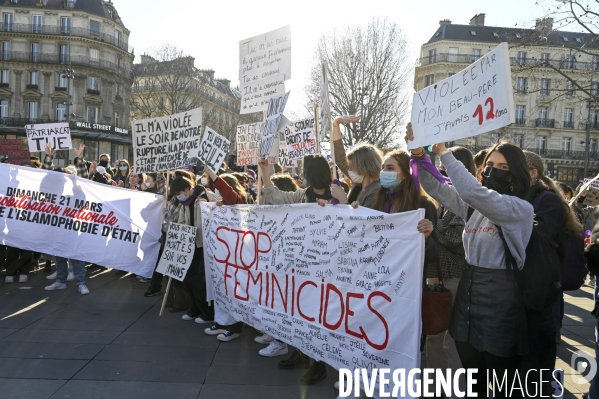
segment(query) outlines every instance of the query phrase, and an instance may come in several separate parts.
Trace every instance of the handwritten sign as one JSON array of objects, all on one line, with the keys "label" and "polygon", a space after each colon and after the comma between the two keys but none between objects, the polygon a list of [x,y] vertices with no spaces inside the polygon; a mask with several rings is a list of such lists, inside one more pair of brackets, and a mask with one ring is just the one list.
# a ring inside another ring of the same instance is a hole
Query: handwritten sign
[{"label": "handwritten sign", "polygon": [[210,127],[206,126],[204,135],[200,147],[198,155],[200,161],[201,161],[215,173],[217,172],[223,163],[230,147],[230,141],[213,130]]},{"label": "handwritten sign", "polygon": [[424,210],[387,214],[361,207],[355,210],[348,206],[333,206],[319,207],[312,204],[281,205],[265,207],[243,206],[217,208],[215,204],[201,202],[208,300],[215,300],[216,323],[223,323],[219,315],[228,315],[295,347],[313,359],[326,362],[335,368],[364,368],[370,373],[380,367],[409,370],[419,367],[421,322],[422,274],[424,259],[424,236],[417,231],[418,222],[424,217]]},{"label": "handwritten sign", "polygon": [[171,277],[179,281],[183,281],[191,264],[196,247],[196,239],[197,227],[170,222],[168,230],[167,237],[162,255],[157,266],[156,271],[166,276]]},{"label": "handwritten sign", "polygon": [[55,150],[67,150],[72,148],[70,129],[68,123],[39,124],[27,125],[25,126],[29,149],[30,152],[39,152],[44,150],[46,143],[50,143],[52,148]]},{"label": "handwritten sign", "polygon": [[278,74],[280,75],[273,75],[264,79],[248,82],[243,88],[240,108],[240,114],[246,114],[255,112],[259,112],[267,110],[270,97],[286,93],[285,92],[284,75]]},{"label": "handwritten sign", "polygon": [[285,108],[290,92],[284,94],[275,96],[270,98],[266,116],[265,124],[261,140],[259,155],[262,156],[268,156],[272,148],[277,132],[287,123],[284,122],[281,126],[282,114]]},{"label": "handwritten sign", "polygon": [[[237,126],[236,140],[237,144],[237,165],[257,165],[260,159],[259,150],[265,123],[263,122],[256,123]],[[269,164],[276,164],[279,148],[274,142],[267,159],[268,159]]]},{"label": "handwritten sign", "polygon": [[284,75],[284,79],[287,80],[291,78],[291,27],[289,25],[267,33],[243,40],[239,41],[239,66],[240,87],[243,94],[247,84],[276,75]]},{"label": "handwritten sign", "polygon": [[202,109],[198,108],[187,112],[158,118],[134,120],[132,124],[134,156],[133,169],[135,173],[146,173],[170,170],[197,164],[197,158],[202,130]]},{"label": "handwritten sign", "polygon": [[283,130],[279,131],[278,136],[279,153],[278,154],[278,164],[282,166],[283,168],[287,168],[296,166],[296,161],[289,158],[289,154],[286,143],[285,138],[285,131],[288,127],[293,126],[293,122],[288,121]]},{"label": "handwritten sign", "polygon": [[30,161],[30,154],[29,150],[23,148],[23,141],[20,139],[0,139],[0,157],[8,156],[8,161],[7,163],[19,165],[24,161]]},{"label": "handwritten sign", "polygon": [[316,154],[317,150],[317,144],[314,129],[314,118],[309,118],[307,119],[301,120],[285,127],[285,139],[288,153],[290,159],[302,159],[306,155]]},{"label": "handwritten sign", "polygon": [[321,89],[320,93],[319,124],[319,129],[320,139],[323,140],[332,133],[331,118],[329,95],[329,89],[328,68],[326,63],[323,59],[321,54],[321,79],[320,83]]},{"label": "handwritten sign", "polygon": [[415,139],[408,144],[409,149],[478,135],[515,123],[515,116],[510,61],[507,42],[502,44],[463,70],[414,94],[411,118]]}]

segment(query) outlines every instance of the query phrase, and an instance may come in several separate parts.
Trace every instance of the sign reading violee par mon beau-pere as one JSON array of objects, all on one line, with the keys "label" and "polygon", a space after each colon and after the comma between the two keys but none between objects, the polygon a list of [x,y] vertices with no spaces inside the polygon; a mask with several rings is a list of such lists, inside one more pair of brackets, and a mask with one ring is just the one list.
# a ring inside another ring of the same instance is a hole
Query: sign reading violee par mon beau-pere
[{"label": "sign reading violee par mon beau-pere", "polygon": [[515,122],[515,116],[508,43],[501,43],[497,48],[485,55],[465,69],[441,81],[433,84],[414,94],[411,118],[415,139],[407,144],[409,149],[475,136],[500,128]]}]

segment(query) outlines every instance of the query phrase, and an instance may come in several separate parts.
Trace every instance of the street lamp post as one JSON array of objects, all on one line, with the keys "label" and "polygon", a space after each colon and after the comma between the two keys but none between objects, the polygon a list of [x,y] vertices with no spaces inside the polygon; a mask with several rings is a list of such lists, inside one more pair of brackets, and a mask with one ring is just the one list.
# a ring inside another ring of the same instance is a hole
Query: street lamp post
[{"label": "street lamp post", "polygon": [[591,119],[591,114],[594,101],[595,100],[589,99],[587,104],[588,108],[588,115],[586,129],[585,153],[584,162],[584,178],[588,178],[589,153],[590,141]]}]

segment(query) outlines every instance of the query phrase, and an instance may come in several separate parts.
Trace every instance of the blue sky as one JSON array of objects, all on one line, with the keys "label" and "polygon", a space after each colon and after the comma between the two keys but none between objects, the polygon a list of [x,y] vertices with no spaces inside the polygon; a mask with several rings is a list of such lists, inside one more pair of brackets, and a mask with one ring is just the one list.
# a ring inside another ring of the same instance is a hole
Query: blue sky
[{"label": "blue sky", "polygon": [[142,54],[150,48],[165,43],[174,44],[196,58],[196,67],[216,70],[215,77],[231,79],[233,85],[238,84],[238,63],[239,41],[291,23],[292,29],[292,78],[285,87],[292,90],[287,109],[303,114],[303,87],[308,78],[314,50],[319,37],[332,28],[350,24],[365,24],[375,16],[386,17],[400,25],[411,43],[415,59],[418,55],[419,47],[433,35],[441,19],[448,19],[457,24],[468,24],[471,17],[479,13],[486,13],[486,26],[525,26],[544,14],[542,0],[536,5],[536,0],[504,0],[499,2],[467,0],[450,1],[446,0],[418,0],[414,1],[396,0],[338,1],[321,0],[287,1],[260,0],[240,1],[158,0],[112,0],[116,7],[126,27],[131,30],[130,44],[134,46],[136,55]]}]

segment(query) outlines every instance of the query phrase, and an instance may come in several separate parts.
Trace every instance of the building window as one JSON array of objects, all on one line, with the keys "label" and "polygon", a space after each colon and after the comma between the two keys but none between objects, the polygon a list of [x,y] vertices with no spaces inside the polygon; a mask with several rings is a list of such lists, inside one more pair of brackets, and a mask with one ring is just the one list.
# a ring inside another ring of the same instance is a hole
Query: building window
[{"label": "building window", "polygon": [[116,112],[114,114],[114,126],[119,127],[120,127],[119,121],[120,122],[119,114],[120,113]]},{"label": "building window", "polygon": [[481,58],[481,50],[479,49],[472,49],[471,56],[471,62],[474,62]]},{"label": "building window", "polygon": [[100,35],[100,23],[96,21],[90,20],[90,33],[93,35]]},{"label": "building window", "polygon": [[525,94],[526,92],[527,82],[527,78],[519,77],[517,79],[517,93],[521,94]]},{"label": "building window", "polygon": [[549,63],[549,53],[542,53],[540,59],[541,63],[540,66],[543,67],[548,67]]},{"label": "building window", "polygon": [[92,62],[99,62],[99,50],[97,49],[90,49],[90,58]]},{"label": "building window", "polygon": [[118,160],[126,159],[125,150],[125,146],[123,145],[115,144],[111,144],[111,159]]},{"label": "building window", "polygon": [[591,89],[590,91],[591,95],[597,95],[599,90],[599,83],[592,83],[591,85]]},{"label": "building window", "polygon": [[65,74],[61,73],[59,73],[58,76],[57,87],[63,88],[67,88],[67,79],[68,79]]},{"label": "building window", "polygon": [[40,43],[31,43],[31,61],[34,62],[39,62],[40,60]]},{"label": "building window", "polygon": [[542,120],[546,120],[548,117],[548,107],[540,107],[539,110],[539,119]]},{"label": "building window", "polygon": [[592,61],[592,69],[595,70],[599,70],[599,57],[594,57]]},{"label": "building window", "polygon": [[10,71],[8,70],[1,70],[0,73],[0,83],[9,84],[10,80]]},{"label": "building window", "polygon": [[13,30],[13,14],[11,13],[4,13],[3,16],[3,24],[4,22],[3,30],[8,32],[12,32]]},{"label": "building window", "polygon": [[121,32],[117,30],[115,32],[115,45],[119,47],[121,46]]},{"label": "building window", "polygon": [[458,62],[458,55],[459,49],[455,47],[450,47],[449,50],[449,62]]},{"label": "building window", "polygon": [[568,80],[567,82],[566,80],[566,96],[573,96],[575,93],[574,85],[572,81]]},{"label": "building window", "polygon": [[516,124],[519,125],[524,125],[525,123],[525,117],[526,109],[525,105],[516,105]]},{"label": "building window", "polygon": [[116,95],[119,96],[121,95],[121,86],[120,84],[116,84]]},{"label": "building window", "polygon": [[93,90],[99,90],[99,86],[98,83],[99,79],[96,77],[88,77],[88,89]]},{"label": "building window", "polygon": [[39,34],[42,33],[42,15],[33,15],[32,18],[32,32],[35,33]]},{"label": "building window", "polygon": [[546,149],[547,136],[546,138],[546,136],[537,136],[537,147],[539,151],[543,151],[543,153]]},{"label": "building window", "polygon": [[578,168],[558,167],[558,180],[561,181],[567,181],[574,182],[579,180],[579,172]]},{"label": "building window", "polygon": [[598,139],[595,138],[590,140],[589,152],[592,154],[596,154],[597,153],[598,145]]},{"label": "building window", "polygon": [[2,60],[10,60],[10,51],[11,45],[10,47],[10,42],[6,41],[2,41],[4,42],[1,42],[1,52],[2,52],[1,56]]},{"label": "building window", "polygon": [[64,64],[68,63],[68,60],[69,48],[67,44],[60,44],[59,47],[59,62],[63,64]]},{"label": "building window", "polygon": [[540,84],[541,82],[540,95],[543,96],[548,96],[550,93],[550,79],[541,79]]},{"label": "building window", "polygon": [[434,75],[426,75],[425,78],[425,87],[427,87],[433,84],[434,84]]},{"label": "building window", "polygon": [[565,108],[564,111],[564,128],[573,128],[573,109],[571,108]]},{"label": "building window", "polygon": [[522,134],[515,134],[514,137],[514,145],[515,143],[518,147],[523,148],[524,144],[524,135]]},{"label": "building window", "polygon": [[524,65],[526,62],[526,57],[527,53],[523,51],[519,51],[517,56],[517,60],[520,65]]},{"label": "building window", "polygon": [[69,17],[61,17],[61,33],[64,34],[70,34],[71,30],[71,18]]},{"label": "building window", "polygon": [[562,140],[562,150],[567,153],[571,152],[572,150],[572,138],[570,137],[563,137]]},{"label": "building window", "polygon": [[87,122],[92,123],[97,123],[98,109],[97,107],[92,106],[88,106],[87,109]]},{"label": "building window", "polygon": [[30,120],[34,120],[38,118],[38,102],[28,102],[28,117]]},{"label": "building window", "polygon": [[64,103],[58,103],[56,107],[56,120],[59,121],[67,121],[66,106],[66,104]]},{"label": "building window", "polygon": [[433,49],[428,51],[428,62],[429,64],[436,63],[436,49]]},{"label": "building window", "polygon": [[39,85],[39,72],[37,71],[32,71],[30,72],[29,73],[29,84],[32,85]]},{"label": "building window", "polygon": [[572,56],[570,56],[566,58],[565,63],[565,68],[568,69],[572,69],[574,68],[575,58]]},{"label": "building window", "polygon": [[454,73],[448,73],[448,77],[454,76],[456,74]]},{"label": "building window", "polygon": [[3,118],[8,118],[9,114],[9,101],[7,100],[1,100],[0,103],[0,118],[5,119]]}]

